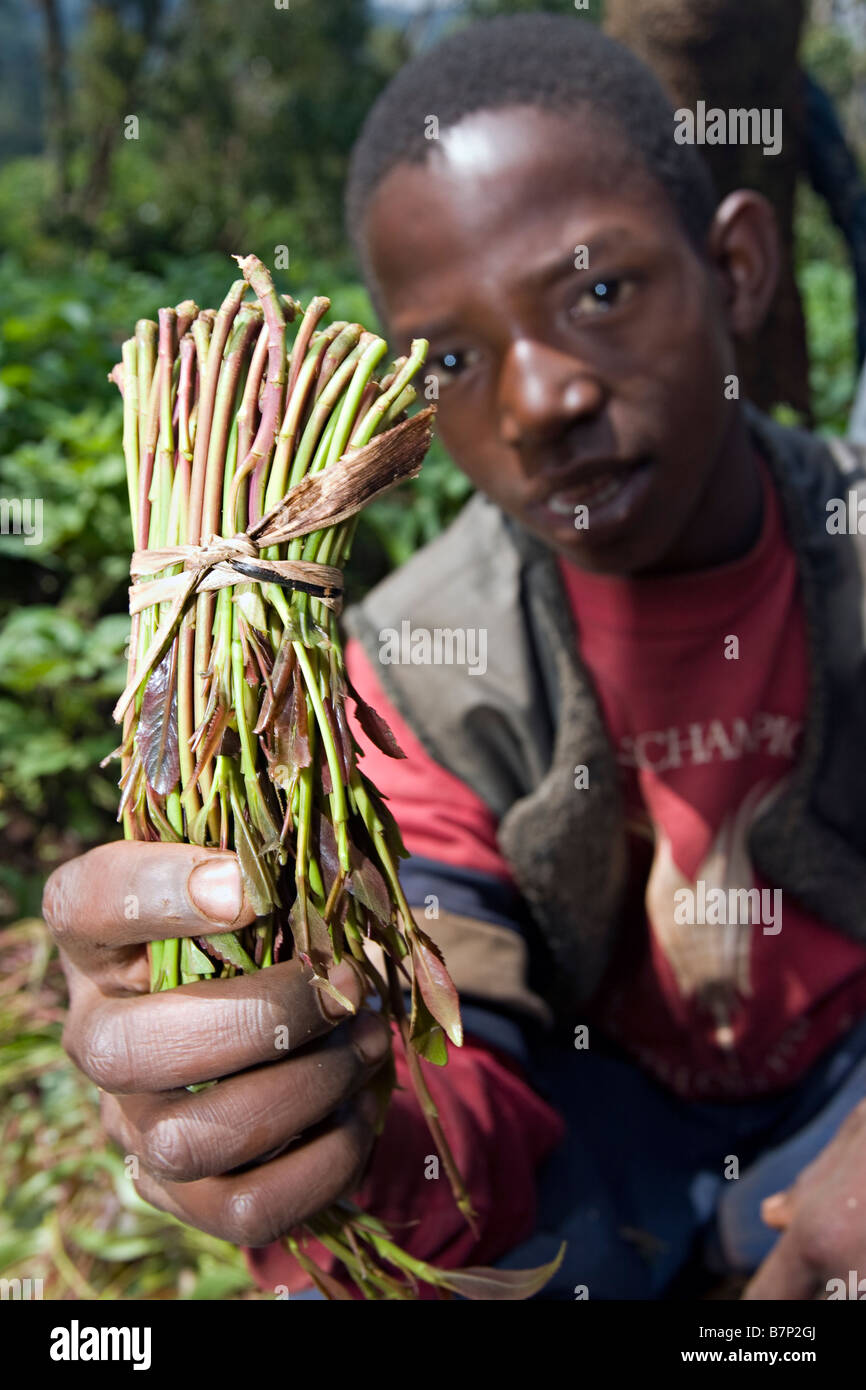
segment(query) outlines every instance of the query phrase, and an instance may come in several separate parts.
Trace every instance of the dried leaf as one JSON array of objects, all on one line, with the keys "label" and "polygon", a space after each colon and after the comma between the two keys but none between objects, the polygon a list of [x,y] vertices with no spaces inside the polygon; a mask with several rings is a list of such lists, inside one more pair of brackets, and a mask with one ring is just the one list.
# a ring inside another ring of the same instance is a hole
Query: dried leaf
[{"label": "dried leaf", "polygon": [[264,634],[268,633],[268,624],[265,606],[260,585],[237,585],[233,592],[234,603],[238,606],[247,622],[251,627]]},{"label": "dried leaf", "polygon": [[524,1300],[532,1297],[544,1287],[558,1270],[563,1259],[567,1245],[563,1242],[555,1259],[546,1265],[528,1270],[504,1270],[482,1267],[470,1267],[459,1270],[437,1271],[436,1284],[447,1288],[470,1300],[509,1301]]},{"label": "dried leaf", "polygon": [[347,687],[355,705],[356,717],[361,728],[370,741],[381,751],[392,758],[401,759],[406,758],[386,720],[360,696],[347,676]]},{"label": "dried leaf", "polygon": [[338,460],[316,474],[309,474],[290,491],[287,496],[248,531],[261,546],[274,544],[316,531],[324,526],[333,526],[353,515],[369,502],[405,480],[417,476],[432,436],[433,407],[428,407],[411,418],[375,437],[365,446],[350,450]]},{"label": "dried leaf", "polygon": [[149,786],[159,795],[168,795],[178,783],[180,771],[177,725],[176,661],[177,646],[174,642],[163,659],[153,670],[145,687],[137,729],[137,741]]}]

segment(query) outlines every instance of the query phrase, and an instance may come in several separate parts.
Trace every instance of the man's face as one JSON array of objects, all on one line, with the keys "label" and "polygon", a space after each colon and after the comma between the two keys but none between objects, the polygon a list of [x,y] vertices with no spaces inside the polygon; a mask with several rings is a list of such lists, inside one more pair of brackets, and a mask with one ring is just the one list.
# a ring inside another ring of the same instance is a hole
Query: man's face
[{"label": "man's face", "polygon": [[369,204],[364,231],[389,333],[400,351],[416,336],[430,339],[428,369],[439,381],[438,430],[447,450],[475,485],[536,535],[586,569],[624,574],[664,567],[687,531],[723,449],[731,418],[723,378],[735,370],[719,274],[695,253],[663,188],[626,155],[620,133],[579,112],[568,118],[527,106],[475,113],[442,134],[423,165],[397,164],[382,181]]}]

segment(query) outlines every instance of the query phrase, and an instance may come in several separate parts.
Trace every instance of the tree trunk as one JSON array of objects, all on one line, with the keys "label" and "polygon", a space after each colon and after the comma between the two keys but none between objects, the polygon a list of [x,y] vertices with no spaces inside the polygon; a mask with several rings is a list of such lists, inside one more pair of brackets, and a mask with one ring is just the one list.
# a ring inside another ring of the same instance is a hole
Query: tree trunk
[{"label": "tree trunk", "polygon": [[804,12],[804,0],[606,0],[605,29],[643,59],[665,86],[676,107],[694,108],[700,99],[709,107],[782,109],[782,144],[778,155],[764,155],[760,144],[701,145],[700,150],[710,166],[720,198],[738,187],[750,187],[764,194],[773,205],[779,225],[782,260],[779,286],[764,327],[751,343],[739,345],[739,367],[743,392],[764,409],[784,401],[811,419],[805,323],[793,269],[795,185],[801,162],[804,114],[803,79],[796,59]]},{"label": "tree trunk", "polygon": [[44,32],[43,65],[45,74],[46,106],[46,141],[55,171],[56,196],[59,213],[63,216],[68,208],[70,190],[69,169],[70,140],[66,51],[58,0],[37,0],[43,16]]}]

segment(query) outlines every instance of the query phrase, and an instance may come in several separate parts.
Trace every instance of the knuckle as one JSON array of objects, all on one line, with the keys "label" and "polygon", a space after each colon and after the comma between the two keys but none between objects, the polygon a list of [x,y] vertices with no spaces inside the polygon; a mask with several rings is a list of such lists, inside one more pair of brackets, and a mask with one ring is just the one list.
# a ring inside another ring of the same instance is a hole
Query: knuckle
[{"label": "knuckle", "polygon": [[248,1189],[242,1188],[228,1196],[224,1204],[222,1225],[225,1232],[225,1238],[235,1245],[253,1247],[266,1245],[272,1242],[280,1233],[274,1213],[269,1211],[258,1195]]},{"label": "knuckle", "polygon": [[97,1015],[91,1021],[86,1038],[74,1043],[77,1055],[74,1059],[78,1067],[98,1086],[107,1091],[120,1093],[134,1091],[134,1069],[125,1030],[115,1016]]},{"label": "knuckle", "polygon": [[42,900],[42,915],[56,943],[61,944],[70,933],[74,919],[74,908],[75,898],[72,881],[73,877],[68,866],[62,866],[52,872],[45,885]]},{"label": "knuckle", "polygon": [[181,1182],[191,1180],[199,1176],[198,1167],[194,1160],[186,1132],[179,1121],[172,1117],[160,1117],[144,1129],[141,1136],[141,1160],[146,1169],[158,1180]]}]

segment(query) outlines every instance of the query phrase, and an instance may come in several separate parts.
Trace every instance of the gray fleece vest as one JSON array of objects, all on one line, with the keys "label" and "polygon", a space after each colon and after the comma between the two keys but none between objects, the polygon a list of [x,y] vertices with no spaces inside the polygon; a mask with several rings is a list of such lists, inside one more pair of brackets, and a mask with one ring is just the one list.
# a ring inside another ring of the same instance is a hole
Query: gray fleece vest
[{"label": "gray fleece vest", "polygon": [[[344,614],[346,626],[365,648],[389,698],[435,760],[466,783],[491,809],[498,822],[498,844],[547,947],[553,967],[545,993],[558,1016],[567,1019],[596,992],[621,926],[627,851],[617,767],[590,676],[581,660],[572,618],[553,552],[477,492],[450,527]],[[828,499],[866,498],[866,451],[782,427],[747,406],[750,429],[771,468],[779,492],[786,531],[798,559],[810,657],[808,709],[800,759],[777,799],[754,821],[748,838],[753,866],[763,878],[840,932],[866,942],[866,699],[864,619],[866,537],[828,532]],[[468,665],[380,663],[381,633],[407,622],[415,629],[487,629],[487,664],[483,675]],[[588,787],[575,789],[575,769],[588,767]]]}]

